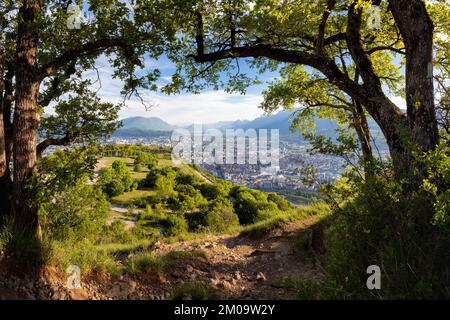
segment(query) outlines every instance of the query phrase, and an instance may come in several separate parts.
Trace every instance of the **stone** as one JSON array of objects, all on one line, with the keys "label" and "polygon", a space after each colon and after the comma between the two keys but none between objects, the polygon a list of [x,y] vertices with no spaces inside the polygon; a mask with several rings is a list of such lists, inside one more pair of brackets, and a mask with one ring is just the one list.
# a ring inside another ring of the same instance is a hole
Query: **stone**
[{"label": "stone", "polygon": [[266,281],[266,277],[264,273],[260,272],[256,275],[256,280],[259,281]]},{"label": "stone", "polygon": [[194,272],[194,268],[190,265],[187,265],[186,267],[186,271],[187,273],[191,273]]}]

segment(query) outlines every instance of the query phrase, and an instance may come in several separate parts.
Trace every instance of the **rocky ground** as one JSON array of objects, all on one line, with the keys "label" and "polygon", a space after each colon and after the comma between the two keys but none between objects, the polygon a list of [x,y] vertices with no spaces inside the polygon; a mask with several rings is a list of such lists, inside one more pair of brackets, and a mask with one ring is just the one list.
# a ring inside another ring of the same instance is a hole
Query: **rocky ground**
[{"label": "rocky ground", "polygon": [[[290,276],[301,275],[310,279],[320,279],[321,273],[310,253],[306,252],[296,242],[298,230],[307,228],[314,222],[311,217],[285,225],[283,228],[274,230],[264,238],[258,239],[236,236],[217,236],[170,244],[156,243],[152,251],[157,255],[163,255],[173,251],[200,251],[206,253],[206,258],[179,258],[175,266],[167,268],[164,273],[157,275],[127,275],[118,277],[96,274],[81,279],[81,289],[68,290],[66,284],[66,275],[58,273],[55,269],[46,268],[35,278],[40,280],[32,280],[18,276],[7,276],[6,272],[0,270],[0,299],[156,299],[170,299],[175,289],[186,283],[200,283],[211,289],[210,299],[292,299],[292,293],[286,290],[282,280]],[[187,294],[186,299],[191,298]]]}]

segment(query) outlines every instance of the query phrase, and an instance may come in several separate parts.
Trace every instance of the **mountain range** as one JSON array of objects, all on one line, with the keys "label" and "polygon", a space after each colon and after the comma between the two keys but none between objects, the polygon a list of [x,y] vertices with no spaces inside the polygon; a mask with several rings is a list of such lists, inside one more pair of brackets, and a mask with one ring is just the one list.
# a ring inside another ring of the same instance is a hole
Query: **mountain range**
[{"label": "mountain range", "polygon": [[[225,121],[203,125],[204,130],[213,128],[222,130],[229,129],[241,129],[245,130],[250,129],[278,129],[281,136],[290,137],[301,138],[300,132],[291,132],[290,130],[292,111],[281,111],[272,115],[265,115],[252,120]],[[122,127],[117,130],[114,135],[120,137],[128,137],[163,136],[170,135],[173,130],[179,128],[184,128],[189,130],[193,130],[193,124],[187,125],[172,125],[157,117],[130,117],[122,120]],[[316,132],[319,134],[324,134],[328,136],[335,136],[335,130],[339,126],[331,120],[323,119],[316,119]]]}]

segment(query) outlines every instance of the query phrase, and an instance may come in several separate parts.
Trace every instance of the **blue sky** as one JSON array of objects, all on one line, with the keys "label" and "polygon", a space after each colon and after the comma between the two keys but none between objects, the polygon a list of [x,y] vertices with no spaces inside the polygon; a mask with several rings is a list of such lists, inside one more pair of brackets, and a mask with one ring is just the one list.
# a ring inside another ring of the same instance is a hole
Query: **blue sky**
[{"label": "blue sky", "polygon": [[[209,89],[205,90],[199,94],[184,93],[176,95],[170,95],[149,91],[141,91],[144,100],[153,106],[150,110],[146,109],[138,99],[134,98],[125,102],[125,107],[120,110],[120,119],[137,116],[150,117],[158,117],[172,124],[201,123],[211,123],[221,121],[250,120],[265,114],[258,106],[262,101],[262,92],[267,86],[267,82],[273,80],[278,73],[265,73],[258,76],[262,84],[249,87],[245,95],[227,93],[222,90],[216,91]],[[112,78],[113,71],[106,59],[100,58],[97,63],[101,86],[97,82],[93,89],[98,90],[98,95],[106,102],[118,103],[124,101],[120,93],[122,85],[120,80]],[[145,61],[146,69],[158,68],[161,72],[161,76],[157,83],[159,87],[168,83],[175,69],[173,64],[165,56],[157,61],[151,60]],[[394,103],[403,108],[405,107],[405,101],[399,97],[391,97]],[[246,66],[242,60],[240,68],[252,76],[257,74]],[[93,71],[87,71],[85,76],[97,80],[97,73]]]},{"label": "blue sky", "polygon": [[[274,78],[277,74],[271,73],[259,75],[259,78],[264,84],[249,87],[245,96],[237,93],[229,94],[222,90],[216,91],[208,88],[199,94],[184,93],[176,95],[170,95],[149,91],[140,91],[146,103],[151,104],[152,108],[148,111],[137,98],[125,101],[125,107],[120,110],[120,119],[137,116],[158,117],[172,124],[199,123],[211,123],[219,121],[249,120],[265,114],[258,106],[262,100],[262,92],[267,85],[266,83]],[[113,71],[108,62],[105,58],[99,58],[97,64],[100,81],[94,84],[93,89],[98,90],[97,94],[106,102],[118,103],[124,101],[120,93],[122,84],[120,80],[112,78]],[[145,61],[146,69],[158,68],[161,72],[161,76],[157,83],[159,87],[169,83],[171,75],[175,72],[174,64],[165,57],[161,57],[158,61],[151,60]],[[90,70],[85,72],[85,77],[97,80],[97,72]],[[247,67],[242,67],[245,62],[241,62],[242,70],[249,71]],[[256,74],[250,71],[251,76]]]},{"label": "blue sky", "polygon": [[[137,97],[127,101],[119,113],[120,119],[137,116],[152,117],[158,117],[172,124],[201,123],[209,123],[221,121],[249,120],[265,114],[258,106],[262,101],[262,92],[267,85],[267,82],[273,80],[278,73],[267,73],[257,76],[263,84],[249,87],[245,95],[227,93],[223,91],[205,90],[199,94],[184,93],[170,96],[150,91],[140,91],[146,103],[153,106],[149,111],[144,106]],[[90,70],[85,72],[84,76],[96,80],[98,71],[100,80],[91,88],[98,91],[98,95],[106,102],[116,103],[123,102],[123,98],[120,94],[122,86],[121,81],[112,77],[113,71],[105,57],[99,57],[97,65],[99,71]],[[145,59],[146,66],[142,72],[158,68],[161,72],[161,76],[157,83],[160,87],[168,83],[175,70],[174,65],[163,55],[158,61]],[[251,70],[244,61],[240,59],[240,70],[247,73],[251,76],[255,76],[255,72]],[[405,107],[404,99],[397,97],[391,97],[394,103],[403,108]],[[45,112],[51,112],[51,108]]]}]

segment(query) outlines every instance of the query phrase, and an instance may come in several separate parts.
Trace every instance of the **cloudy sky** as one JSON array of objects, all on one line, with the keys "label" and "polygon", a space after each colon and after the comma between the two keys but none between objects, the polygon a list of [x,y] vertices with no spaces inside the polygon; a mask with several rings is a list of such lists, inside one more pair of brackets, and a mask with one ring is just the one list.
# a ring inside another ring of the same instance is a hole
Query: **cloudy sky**
[{"label": "cloudy sky", "polygon": [[[263,84],[249,87],[245,95],[227,93],[223,91],[206,90],[199,94],[184,93],[176,95],[170,95],[149,91],[140,91],[146,103],[153,106],[148,110],[136,97],[126,101],[119,114],[120,119],[137,116],[150,117],[158,117],[172,124],[203,123],[212,123],[220,121],[251,120],[265,114],[258,107],[262,100],[262,92],[267,85],[267,82],[272,80],[277,76],[276,72],[259,75],[259,78]],[[121,81],[112,77],[113,72],[106,58],[100,57],[97,64],[97,71],[91,70],[85,71],[84,77],[96,80],[92,88],[105,102],[116,103],[124,102],[120,93],[122,86]],[[160,70],[162,75],[157,82],[158,86],[162,86],[168,83],[174,71],[174,65],[164,57],[157,61],[146,61],[146,69],[151,70],[156,67]],[[392,97],[393,102],[403,108],[406,104],[402,98]],[[245,64],[242,70],[254,75]],[[52,113],[51,107],[45,112]]]},{"label": "cloudy sky", "polygon": [[[125,107],[120,110],[120,119],[136,116],[158,117],[172,124],[201,123],[211,123],[219,121],[244,120],[250,120],[265,114],[258,106],[262,100],[262,92],[266,86],[266,84],[250,87],[245,95],[237,94],[230,94],[223,91],[206,90],[199,94],[184,93],[177,95],[166,95],[161,93],[139,90],[146,103],[153,106],[148,111],[139,99],[134,98],[125,102]],[[122,85],[121,81],[112,78],[112,70],[107,60],[103,58],[97,62],[98,71],[86,71],[85,76],[92,79],[101,78],[93,86],[94,90],[98,91],[98,95],[106,102],[118,103],[123,101],[120,92]],[[168,83],[174,70],[174,65],[163,57],[160,61],[146,61],[146,68],[151,69],[156,67],[163,73],[157,83],[159,87]],[[261,81],[266,82],[274,78],[275,74],[264,74],[259,77]]]}]

